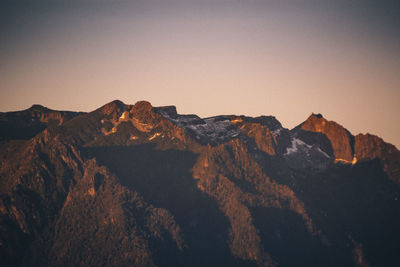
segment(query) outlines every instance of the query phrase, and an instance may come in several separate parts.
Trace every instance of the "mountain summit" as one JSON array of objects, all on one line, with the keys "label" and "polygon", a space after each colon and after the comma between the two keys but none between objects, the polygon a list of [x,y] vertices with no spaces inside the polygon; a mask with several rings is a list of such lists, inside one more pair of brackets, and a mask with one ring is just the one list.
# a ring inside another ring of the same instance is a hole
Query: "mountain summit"
[{"label": "mountain summit", "polygon": [[35,105],[26,111],[0,113],[0,262],[5,266],[307,266],[400,266],[400,257],[398,253],[400,214],[400,152],[392,145],[373,135],[353,135],[342,126],[315,113],[295,128],[286,130],[274,116],[255,117],[227,115],[202,118],[196,115],[179,115],[175,106],[153,107],[149,102],[140,101],[132,106],[116,100],[88,113],[56,111]]}]

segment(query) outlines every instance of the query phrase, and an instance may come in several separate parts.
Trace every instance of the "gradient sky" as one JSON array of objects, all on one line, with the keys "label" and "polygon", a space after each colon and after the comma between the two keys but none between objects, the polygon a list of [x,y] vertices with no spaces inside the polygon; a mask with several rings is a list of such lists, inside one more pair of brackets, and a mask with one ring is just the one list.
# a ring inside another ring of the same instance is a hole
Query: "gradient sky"
[{"label": "gradient sky", "polygon": [[155,106],[176,104],[179,113],[195,113],[202,117],[222,114],[275,115],[285,127],[292,128],[306,119],[312,112],[321,113],[328,119],[336,121],[350,130],[353,134],[371,132],[400,147],[400,1],[337,1],[189,1],[116,1],[96,0],[88,1],[2,1],[0,8],[0,111],[25,109],[36,103],[55,109],[90,111],[114,99],[134,104],[137,100],[148,100]]}]

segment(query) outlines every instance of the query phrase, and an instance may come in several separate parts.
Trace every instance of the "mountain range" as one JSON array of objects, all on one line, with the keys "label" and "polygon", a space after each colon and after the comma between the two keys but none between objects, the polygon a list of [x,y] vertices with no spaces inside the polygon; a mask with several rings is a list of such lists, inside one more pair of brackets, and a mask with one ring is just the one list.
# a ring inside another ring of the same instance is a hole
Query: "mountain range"
[{"label": "mountain range", "polygon": [[141,101],[131,105],[115,100],[89,113],[52,110],[36,104],[24,111],[0,113],[0,266],[400,266],[400,189],[400,150],[371,133],[354,135],[338,123],[326,119],[320,114],[312,114],[294,129],[285,129],[274,116],[250,117],[246,116],[226,115],[204,118],[194,115],[178,114],[175,106],[153,107],[149,102]]}]

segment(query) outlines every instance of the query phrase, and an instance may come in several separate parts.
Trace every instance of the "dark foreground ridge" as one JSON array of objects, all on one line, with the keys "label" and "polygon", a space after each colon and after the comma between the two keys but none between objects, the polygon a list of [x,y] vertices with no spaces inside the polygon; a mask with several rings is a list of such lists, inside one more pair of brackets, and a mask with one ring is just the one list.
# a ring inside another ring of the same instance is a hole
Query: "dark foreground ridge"
[{"label": "dark foreground ridge", "polygon": [[201,118],[196,115],[180,115],[175,106],[155,107],[143,100],[131,106],[115,100],[89,113],[57,111],[37,105],[23,111],[0,113],[0,262],[2,266],[399,266],[400,220],[400,152],[392,145],[373,135],[354,135],[342,126],[325,118],[320,114],[313,114],[293,130],[285,129],[274,116],[253,117],[230,115]]}]

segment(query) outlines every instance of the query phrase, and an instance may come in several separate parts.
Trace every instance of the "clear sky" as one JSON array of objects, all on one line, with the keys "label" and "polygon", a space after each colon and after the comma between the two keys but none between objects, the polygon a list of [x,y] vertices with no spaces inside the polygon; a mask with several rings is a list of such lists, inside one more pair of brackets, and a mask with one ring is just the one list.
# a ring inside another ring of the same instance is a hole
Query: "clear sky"
[{"label": "clear sky", "polygon": [[302,122],[312,113],[322,113],[327,119],[336,121],[350,130],[353,134],[371,132],[400,147],[400,1],[355,0],[351,1],[295,1],[238,1],[207,0],[157,1],[56,0],[58,1],[2,1],[0,10],[0,111],[25,109],[35,103],[55,109],[89,111],[117,98],[127,103],[134,103],[139,100],[148,100],[155,106],[176,104],[179,113],[195,113],[202,117],[222,114],[275,115],[285,127],[291,128]]}]

